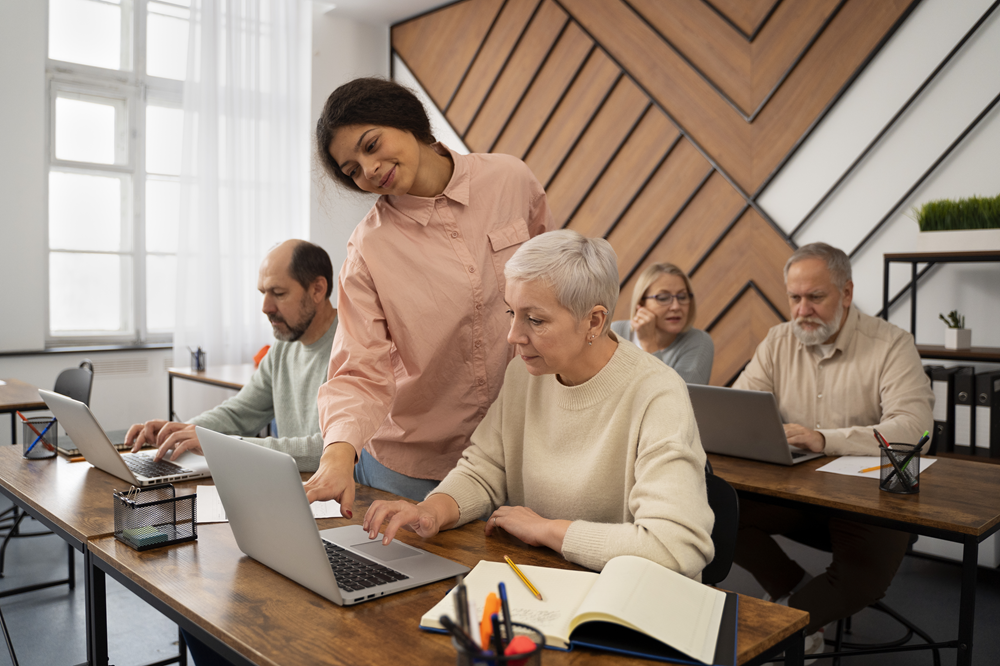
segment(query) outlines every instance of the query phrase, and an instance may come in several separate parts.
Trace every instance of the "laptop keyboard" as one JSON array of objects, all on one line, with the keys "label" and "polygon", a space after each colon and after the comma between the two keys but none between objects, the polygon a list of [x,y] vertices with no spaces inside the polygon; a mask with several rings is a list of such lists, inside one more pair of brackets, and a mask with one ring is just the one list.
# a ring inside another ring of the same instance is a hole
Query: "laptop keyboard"
[{"label": "laptop keyboard", "polygon": [[192,473],[192,471],[166,460],[155,461],[151,455],[138,453],[128,456],[124,456],[123,459],[132,472],[138,476],[150,478],[156,478],[164,476],[169,476],[187,473]]},{"label": "laptop keyboard", "polygon": [[327,555],[337,580],[338,587],[349,592],[354,592],[390,582],[405,580],[410,577],[340,547],[328,541],[323,540]]}]

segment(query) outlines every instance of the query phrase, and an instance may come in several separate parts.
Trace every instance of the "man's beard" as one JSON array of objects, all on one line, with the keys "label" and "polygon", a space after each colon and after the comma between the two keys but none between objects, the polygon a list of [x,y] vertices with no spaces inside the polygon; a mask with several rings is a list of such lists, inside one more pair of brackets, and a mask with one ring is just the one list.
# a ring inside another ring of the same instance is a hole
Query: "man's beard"
[{"label": "man's beard", "polygon": [[[810,317],[801,317],[794,320],[793,325],[793,333],[803,344],[809,346],[822,344],[836,334],[839,330],[842,317],[837,315],[831,322],[825,321],[818,317],[812,316]],[[820,325],[816,328],[812,330],[803,329],[801,325],[806,322]],[[835,309],[836,313],[842,313],[842,308],[843,298],[841,296]]]},{"label": "man's beard", "polygon": [[[273,334],[277,340],[289,342],[296,341],[302,337],[311,324],[316,314],[316,308],[309,299],[308,294],[303,296],[300,308],[303,316],[298,325],[293,326],[279,315],[269,316],[269,320],[272,325]],[[287,328],[287,331],[282,331],[274,324],[283,322]]]}]

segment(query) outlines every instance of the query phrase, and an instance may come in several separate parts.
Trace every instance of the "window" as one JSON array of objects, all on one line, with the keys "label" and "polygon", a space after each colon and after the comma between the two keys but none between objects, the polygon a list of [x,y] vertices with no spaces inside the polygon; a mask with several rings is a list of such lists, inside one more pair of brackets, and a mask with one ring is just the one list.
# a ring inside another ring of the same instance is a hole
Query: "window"
[{"label": "window", "polygon": [[96,343],[133,343],[170,341],[173,327],[183,119],[182,96],[186,65],[190,0],[49,0],[48,80],[49,84],[48,197],[48,344]]}]

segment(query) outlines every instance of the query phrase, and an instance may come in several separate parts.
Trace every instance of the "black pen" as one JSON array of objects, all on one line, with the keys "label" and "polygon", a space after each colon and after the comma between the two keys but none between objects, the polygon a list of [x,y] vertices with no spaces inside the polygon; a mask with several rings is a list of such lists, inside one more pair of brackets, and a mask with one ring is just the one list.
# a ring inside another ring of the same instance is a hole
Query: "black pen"
[{"label": "black pen", "polygon": [[501,606],[504,619],[505,637],[506,642],[508,643],[513,640],[514,634],[505,584],[504,582],[499,582],[498,587],[499,596],[501,601]]},{"label": "black pen", "polygon": [[469,611],[466,586],[460,581],[456,589],[456,596],[455,600],[456,610],[456,620],[462,631],[468,633],[470,630],[471,623],[469,615]]},{"label": "black pen", "polygon": [[494,644],[495,655],[503,655],[505,650],[504,640],[500,632],[500,622],[497,614],[495,612],[491,617],[493,632],[492,641]]},{"label": "black pen", "polygon": [[471,657],[480,654],[480,648],[471,637],[468,633],[464,631],[457,625],[446,615],[441,615],[439,619],[440,624],[460,643],[462,647]]}]

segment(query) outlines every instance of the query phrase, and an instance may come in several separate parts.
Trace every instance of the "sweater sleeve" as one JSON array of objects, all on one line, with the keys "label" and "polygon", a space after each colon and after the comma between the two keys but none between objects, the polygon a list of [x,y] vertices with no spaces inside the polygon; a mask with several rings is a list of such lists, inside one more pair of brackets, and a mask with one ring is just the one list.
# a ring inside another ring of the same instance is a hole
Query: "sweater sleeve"
[{"label": "sweater sleeve", "polygon": [[272,392],[272,367],[268,355],[262,361],[259,368],[254,372],[249,381],[236,395],[214,408],[188,421],[188,423],[225,434],[242,436],[255,435],[274,418],[274,406]]},{"label": "sweater sleeve", "polygon": [[312,435],[295,437],[268,437],[264,438],[250,437],[243,437],[244,441],[267,448],[289,454],[294,458],[300,472],[314,472],[318,469],[323,447],[323,439],[322,434],[318,432]]},{"label": "sweater sleeve", "polygon": [[503,437],[501,431],[503,397],[509,386],[506,382],[498,397],[472,435],[470,445],[464,451],[456,466],[428,496],[439,493],[450,495],[459,506],[460,515],[457,527],[476,519],[484,518],[490,513],[507,502],[507,491]]},{"label": "sweater sleeve", "polygon": [[575,521],[570,524],[564,539],[562,553],[566,559],[595,570],[601,570],[608,560],[621,555],[634,555],[646,558],[697,580],[701,571],[714,555],[714,546],[710,536],[715,517],[708,504],[704,469],[706,457],[701,445],[693,412],[685,386],[676,379],[670,390],[656,394],[642,413],[634,465],[635,483],[626,501],[633,521],[614,524]]}]

